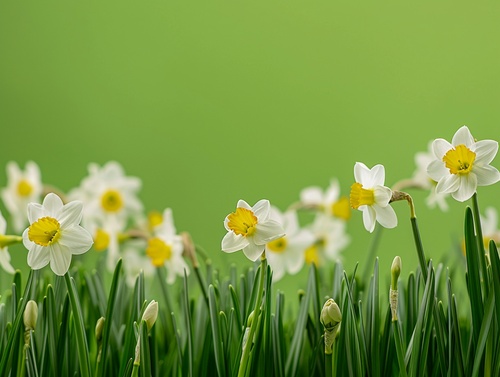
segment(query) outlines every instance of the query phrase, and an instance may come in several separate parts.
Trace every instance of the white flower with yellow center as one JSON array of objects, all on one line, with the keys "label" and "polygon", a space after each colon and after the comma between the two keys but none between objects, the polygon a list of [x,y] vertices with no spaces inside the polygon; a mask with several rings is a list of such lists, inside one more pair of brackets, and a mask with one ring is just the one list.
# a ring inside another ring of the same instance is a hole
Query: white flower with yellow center
[{"label": "white flower with yellow center", "polygon": [[38,202],[42,193],[43,188],[39,168],[37,164],[31,161],[27,162],[25,166],[25,171],[22,171],[16,163],[11,161],[7,165],[7,187],[2,190],[1,194],[4,204],[11,216],[14,230],[19,233],[24,229],[27,223],[26,214],[26,206],[31,202]]},{"label": "white flower with yellow center", "polygon": [[297,215],[295,211],[289,211],[282,213],[276,208],[271,206],[270,218],[283,226],[286,235],[282,237],[269,242],[265,245],[266,256],[273,271],[273,280],[277,281],[283,277],[285,273],[294,274],[300,271],[304,264],[304,252],[314,241],[314,236],[309,229],[300,229]]},{"label": "white flower with yellow center", "polygon": [[125,176],[123,169],[119,163],[112,161],[105,164],[102,168],[95,164],[89,164],[89,175],[82,180],[80,187],[72,191],[68,196],[72,199],[82,200],[85,204],[84,223],[87,227],[89,222],[93,222],[95,217],[108,218],[113,218],[122,222],[124,227],[129,218],[141,214],[142,208],[142,204],[137,197],[137,193],[141,186],[141,182],[139,178]]},{"label": "white flower with yellow center", "polygon": [[[4,271],[5,271],[10,274],[14,274],[15,270],[10,263],[11,257],[9,253],[8,248],[7,246],[2,246],[0,242],[0,265]],[[7,225],[6,221],[0,211],[0,239],[5,236]]]},{"label": "white flower with yellow center", "polygon": [[350,219],[351,213],[348,198],[340,195],[340,187],[337,179],[332,179],[329,186],[324,193],[320,187],[314,186],[303,189],[300,194],[300,200],[302,204],[309,207],[318,208],[326,214],[346,221]]},{"label": "white flower with yellow center", "polygon": [[497,169],[489,165],[496,155],[498,150],[498,142],[490,140],[475,141],[468,128],[464,125],[454,134],[451,145],[448,141],[441,139],[436,139],[433,143],[433,150],[435,158],[428,166],[427,171],[430,177],[434,180],[438,182],[436,189],[437,193],[450,193],[455,200],[462,202],[470,198],[476,192],[477,186],[485,186],[493,184],[500,180],[500,174]]},{"label": "white flower with yellow center", "polygon": [[167,270],[167,283],[173,284],[177,276],[184,276],[184,270],[189,274],[189,267],[182,257],[183,250],[182,237],[176,234],[176,230],[173,221],[172,213],[170,209],[165,209],[163,217],[163,222],[154,228],[154,236],[148,240],[148,245],[146,249],[146,254],[150,259],[153,266],[158,267],[165,266]]},{"label": "white flower with yellow center", "polygon": [[246,257],[255,262],[264,251],[265,245],[269,242],[284,236],[285,232],[282,226],[277,222],[270,218],[270,204],[268,200],[259,200],[252,208],[248,203],[243,200],[238,200],[236,211],[225,217],[224,225],[228,232],[222,240],[221,247],[224,252],[230,253],[242,250]]},{"label": "white flower with yellow center", "polygon": [[79,201],[73,201],[64,205],[61,199],[56,194],[50,193],[44,198],[42,205],[35,203],[28,203],[28,218],[30,225],[23,233],[23,244],[29,250],[27,260],[29,266],[36,271],[49,264],[54,273],[60,276],[64,275],[68,270],[71,262],[72,255],[82,254],[89,250],[93,242],[90,233],[79,225],[82,218],[83,204]]},{"label": "white flower with yellow center", "polygon": [[387,228],[394,228],[397,224],[397,218],[393,208],[389,205],[392,195],[392,191],[388,187],[384,186],[385,176],[385,170],[384,166],[379,164],[370,169],[362,163],[356,162],[354,169],[354,173],[356,182],[351,186],[350,201],[352,209],[357,209],[363,212],[363,222],[365,227],[369,232],[373,232],[376,222]]}]

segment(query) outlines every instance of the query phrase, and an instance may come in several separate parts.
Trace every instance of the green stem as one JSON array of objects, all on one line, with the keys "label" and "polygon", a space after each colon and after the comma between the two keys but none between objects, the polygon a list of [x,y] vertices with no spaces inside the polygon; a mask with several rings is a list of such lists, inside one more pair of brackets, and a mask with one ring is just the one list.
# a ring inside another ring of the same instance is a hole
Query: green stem
[{"label": "green stem", "polygon": [[397,320],[392,322],[394,333],[394,337],[398,362],[400,370],[400,376],[406,377],[407,376],[406,367],[404,359],[404,354],[403,349],[400,332],[399,329],[399,324]]},{"label": "green stem", "polygon": [[74,282],[67,271],[64,276],[69,296],[71,306],[75,323],[75,328],[77,351],[79,356],[79,360],[81,372],[81,376],[86,377],[90,377],[90,366],[88,345],[85,333],[82,313],[74,283]]},{"label": "green stem", "polygon": [[425,282],[427,279],[427,264],[420,235],[420,234],[416,217],[411,217],[410,219],[411,221],[412,229],[418,257],[423,279]]},{"label": "green stem", "polygon": [[485,259],[485,254],[483,237],[481,224],[479,207],[477,197],[477,192],[472,196],[472,200],[473,208],[472,206],[474,222],[476,234],[477,249],[479,253],[479,257],[480,277],[482,285],[484,289],[484,298],[488,297],[489,291],[489,284],[485,284],[487,279],[487,275]]},{"label": "green stem", "polygon": [[372,238],[366,261],[368,261],[365,265],[361,281],[364,282],[369,281],[369,276],[371,272],[370,266],[373,264],[371,263],[375,258],[376,251],[378,247],[380,240],[383,227],[381,226],[376,226],[374,232],[373,238]]},{"label": "green stem", "polygon": [[325,354],[325,359],[324,357],[325,363],[325,377],[333,377],[333,366],[332,355],[331,353],[329,354]]},{"label": "green stem", "polygon": [[198,281],[204,298],[208,309],[209,307],[209,301],[207,292],[206,288],[205,283],[201,274],[200,270],[198,266],[194,266],[193,268]]},{"label": "green stem", "polygon": [[254,336],[257,326],[258,320],[260,313],[260,308],[262,304],[262,301],[264,289],[265,278],[267,267],[267,260],[263,254],[262,261],[260,267],[260,278],[258,292],[256,298],[253,321],[252,322],[246,344],[244,348],[243,353],[238,372],[238,377],[241,377],[246,375],[247,366],[250,350],[252,347]]},{"label": "green stem", "polygon": [[26,375],[26,365],[28,361],[27,351],[27,347],[26,344],[23,348],[22,357],[21,370],[18,375],[18,376],[23,377]]},{"label": "green stem", "polygon": [[139,364],[134,362],[132,372],[131,377],[138,377],[139,369]]}]

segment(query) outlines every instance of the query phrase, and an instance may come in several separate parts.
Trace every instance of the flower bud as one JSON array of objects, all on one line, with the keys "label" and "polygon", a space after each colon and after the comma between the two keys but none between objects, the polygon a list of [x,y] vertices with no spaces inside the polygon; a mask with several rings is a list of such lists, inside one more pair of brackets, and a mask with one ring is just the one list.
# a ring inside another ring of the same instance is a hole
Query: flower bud
[{"label": "flower bud", "polygon": [[397,290],[397,282],[401,272],[401,258],[398,256],[396,256],[393,261],[391,268],[391,287],[393,290]]},{"label": "flower bud", "polygon": [[342,316],[339,307],[336,302],[332,299],[328,299],[325,303],[321,312],[320,320],[326,330],[332,330],[342,321]]},{"label": "flower bud", "polygon": [[38,316],[38,308],[36,302],[32,300],[31,300],[29,301],[28,301],[25,309],[23,317],[25,328],[28,330],[35,330]]},{"label": "flower bud", "polygon": [[156,321],[158,313],[158,303],[154,300],[152,300],[147,307],[142,317],[142,320],[146,322],[148,329],[148,331],[150,331]]},{"label": "flower bud", "polygon": [[95,335],[97,344],[99,344],[101,342],[102,338],[104,325],[105,323],[105,319],[104,317],[100,317],[97,322],[96,324],[95,331]]}]

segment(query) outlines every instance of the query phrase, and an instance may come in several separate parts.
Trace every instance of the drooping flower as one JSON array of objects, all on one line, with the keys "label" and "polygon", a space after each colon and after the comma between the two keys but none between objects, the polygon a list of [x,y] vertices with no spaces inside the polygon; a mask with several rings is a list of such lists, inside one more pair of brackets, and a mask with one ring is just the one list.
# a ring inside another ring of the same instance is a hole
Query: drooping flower
[{"label": "drooping flower", "polygon": [[30,225],[23,233],[23,244],[29,250],[27,260],[29,266],[36,271],[50,263],[51,270],[56,274],[62,276],[68,271],[71,261],[72,255],[82,254],[89,250],[93,242],[89,232],[79,225],[82,219],[83,205],[81,201],[73,201],[64,205],[61,199],[55,194],[49,193],[44,199],[42,204],[34,203],[28,203],[28,218]]},{"label": "drooping flower", "polygon": [[355,182],[351,187],[350,201],[352,209],[357,209],[363,212],[363,220],[365,228],[370,232],[374,230],[376,221],[386,228],[394,228],[397,224],[397,218],[393,208],[389,205],[392,195],[392,190],[384,185],[385,177],[385,170],[384,166],[379,164],[370,169],[362,163],[357,162],[354,168]]},{"label": "drooping flower", "polygon": [[2,190],[1,194],[4,204],[11,216],[14,230],[19,233],[24,229],[27,223],[26,210],[28,203],[33,202],[38,202],[42,193],[42,185],[40,171],[38,165],[32,161],[27,162],[23,172],[15,162],[12,161],[7,164],[7,187]]},{"label": "drooping flower", "polygon": [[[2,246],[0,243],[0,265],[6,272],[10,274],[14,274],[15,270],[10,263],[11,257],[9,253],[8,248],[7,246]],[[5,236],[7,225],[6,221],[0,211],[0,238]]]},{"label": "drooping flower", "polygon": [[242,250],[246,257],[252,261],[256,261],[262,254],[267,243],[282,237],[286,234],[281,225],[270,218],[270,202],[264,199],[259,201],[252,207],[243,200],[238,200],[236,211],[227,215],[224,221],[224,226],[228,232],[222,240],[221,247],[224,252],[230,253]]},{"label": "drooping flower", "polygon": [[349,198],[340,195],[340,186],[337,179],[332,179],[329,186],[324,192],[320,187],[314,186],[308,187],[302,190],[300,194],[300,200],[303,205],[319,209],[326,214],[346,221],[350,219],[351,213],[349,205]]},{"label": "drooping flower", "polygon": [[428,166],[427,171],[430,177],[434,180],[438,182],[436,189],[437,193],[449,193],[458,201],[462,202],[470,198],[476,192],[477,186],[486,186],[500,181],[500,172],[490,164],[496,155],[498,150],[498,142],[490,140],[475,141],[468,128],[464,125],[454,134],[451,145],[448,141],[440,138],[433,141],[433,150],[435,158]]},{"label": "drooping flower", "polygon": [[323,264],[326,259],[337,262],[341,257],[341,252],[350,242],[350,238],[345,229],[347,224],[345,222],[322,213],[318,213],[309,228],[314,237],[314,241],[304,252],[305,261],[308,265],[313,263],[318,266]]},{"label": "drooping flower", "polygon": [[189,268],[182,256],[183,250],[182,237],[176,234],[176,230],[173,221],[172,213],[170,209],[166,209],[163,216],[163,222],[154,228],[153,236],[148,241],[148,245],[146,249],[146,253],[150,259],[153,266],[158,267],[165,265],[167,272],[167,283],[172,284],[174,283],[176,276],[184,276],[184,271],[189,274]]},{"label": "drooping flower", "polygon": [[265,245],[266,256],[273,271],[273,280],[277,281],[283,277],[285,273],[294,274],[300,271],[304,264],[304,252],[314,241],[314,236],[309,229],[300,228],[296,211],[289,211],[282,213],[276,207],[272,206],[270,211],[270,218],[283,226],[286,235],[282,237],[269,242]]}]

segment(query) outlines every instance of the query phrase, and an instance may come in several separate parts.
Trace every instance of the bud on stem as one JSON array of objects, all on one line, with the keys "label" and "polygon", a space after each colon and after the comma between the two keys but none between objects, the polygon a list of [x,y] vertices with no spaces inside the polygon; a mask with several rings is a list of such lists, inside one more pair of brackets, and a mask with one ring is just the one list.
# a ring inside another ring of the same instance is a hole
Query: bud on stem
[{"label": "bud on stem", "polygon": [[336,302],[332,299],[328,299],[325,303],[321,312],[320,320],[324,327],[325,333],[324,332],[325,348],[325,354],[332,354],[333,350],[333,344],[335,340],[337,334],[339,330],[342,319],[342,315],[339,307]]}]

